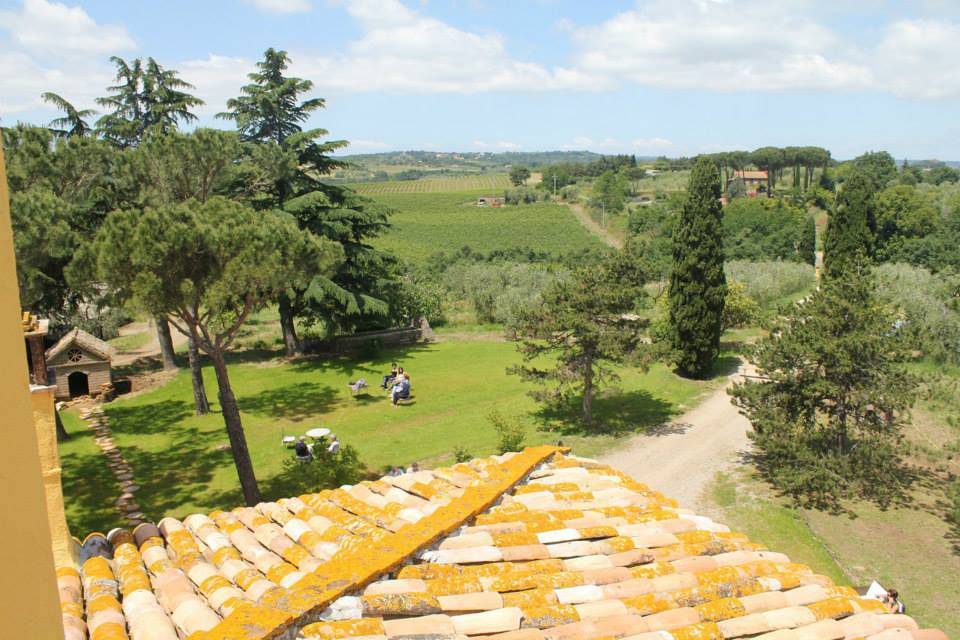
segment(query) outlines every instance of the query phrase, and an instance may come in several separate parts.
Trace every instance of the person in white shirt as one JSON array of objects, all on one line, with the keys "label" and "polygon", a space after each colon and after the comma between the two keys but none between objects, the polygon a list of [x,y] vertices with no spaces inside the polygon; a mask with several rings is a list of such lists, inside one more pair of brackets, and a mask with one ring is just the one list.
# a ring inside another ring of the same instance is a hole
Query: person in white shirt
[{"label": "person in white shirt", "polygon": [[330,444],[327,448],[328,453],[335,455],[339,452],[340,448],[340,444],[338,439],[336,435],[332,435],[332,440]]}]

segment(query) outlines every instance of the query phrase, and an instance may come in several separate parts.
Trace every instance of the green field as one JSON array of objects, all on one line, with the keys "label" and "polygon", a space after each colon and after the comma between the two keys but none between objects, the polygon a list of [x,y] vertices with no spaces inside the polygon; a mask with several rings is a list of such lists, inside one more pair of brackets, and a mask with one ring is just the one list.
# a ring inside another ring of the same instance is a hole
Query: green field
[{"label": "green field", "polygon": [[346,185],[360,193],[366,195],[373,195],[403,193],[427,193],[469,191],[484,191],[483,195],[501,195],[504,190],[512,187],[507,174],[481,174],[457,176],[421,178],[417,180],[398,180],[354,183]]},{"label": "green field", "polygon": [[[386,352],[374,360],[306,360],[288,363],[261,352],[241,352],[230,370],[254,464],[266,499],[282,497],[271,493],[270,484],[292,453],[281,445],[282,435],[297,435],[319,425],[331,427],[344,443],[357,447],[362,461],[372,469],[419,460],[429,465],[452,462],[453,448],[460,445],[476,456],[495,453],[497,438],[486,416],[495,408],[506,417],[518,419],[528,429],[528,444],[562,441],[589,456],[628,434],[665,421],[690,404],[713,383],[683,380],[659,365],[644,374],[632,369],[622,371],[622,395],[595,401],[598,418],[607,427],[604,434],[586,434],[569,419],[540,415],[537,404],[525,393],[530,389],[504,370],[518,359],[514,346],[489,334],[470,340],[445,341]],[[134,469],[141,509],[151,518],[237,506],[242,501],[222,419],[218,412],[201,417],[193,416],[190,378],[184,370],[173,381],[158,389],[106,405],[116,443]],[[60,445],[68,519],[75,534],[119,525],[119,517],[112,504],[119,491],[90,435],[72,412],[66,412],[67,428],[74,436]],[[414,396],[410,405],[393,408],[377,384],[392,360],[399,360],[412,374]],[[363,376],[373,385],[369,395],[351,396],[346,383]],[[213,371],[205,369],[209,396],[216,398]]]},{"label": "green field", "polygon": [[451,253],[467,245],[475,251],[486,252],[497,249],[513,249],[532,248],[558,255],[603,245],[581,225],[566,206],[550,203],[542,203],[494,208],[476,207],[471,193],[407,194],[384,194],[375,199],[397,210],[391,218],[392,228],[390,232],[376,241],[377,246],[411,262],[422,262],[437,251]]}]

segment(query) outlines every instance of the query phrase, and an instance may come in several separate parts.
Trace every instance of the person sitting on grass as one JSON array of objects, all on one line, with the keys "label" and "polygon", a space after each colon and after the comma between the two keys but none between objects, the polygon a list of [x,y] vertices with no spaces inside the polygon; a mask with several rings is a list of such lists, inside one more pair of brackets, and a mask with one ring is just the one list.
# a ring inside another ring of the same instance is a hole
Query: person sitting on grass
[{"label": "person sitting on grass", "polygon": [[885,603],[887,606],[890,613],[895,614],[901,614],[905,612],[905,607],[899,599],[899,595],[897,589],[889,589],[885,598]]},{"label": "person sitting on grass", "polygon": [[397,406],[400,399],[408,399],[410,394],[410,377],[408,373],[403,373],[398,382],[392,389],[391,396],[393,406]]},{"label": "person sitting on grass", "polygon": [[300,436],[294,447],[295,456],[298,461],[308,461],[312,459],[312,455],[304,437]]},{"label": "person sitting on grass", "polygon": [[396,361],[391,364],[391,370],[388,375],[384,375],[382,381],[381,388],[388,389],[390,384],[397,378],[398,374],[403,372],[402,368],[398,368]]}]

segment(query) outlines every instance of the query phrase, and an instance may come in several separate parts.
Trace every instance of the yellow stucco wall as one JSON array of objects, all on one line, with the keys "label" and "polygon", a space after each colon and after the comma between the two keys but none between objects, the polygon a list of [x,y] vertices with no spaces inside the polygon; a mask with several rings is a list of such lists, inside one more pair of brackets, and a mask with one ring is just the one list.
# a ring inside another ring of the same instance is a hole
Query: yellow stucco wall
[{"label": "yellow stucco wall", "polygon": [[71,537],[65,516],[64,503],[61,481],[62,474],[56,437],[54,398],[55,386],[30,386],[34,426],[36,431],[40,457],[41,474],[43,478],[49,527],[56,566],[73,566],[76,561],[76,545]]},{"label": "yellow stucco wall", "polygon": [[0,459],[0,568],[0,618],[3,638],[62,639],[63,635],[54,565],[54,561],[36,431],[34,427],[23,335],[20,322],[20,304],[16,278],[14,253],[3,149],[0,144],[0,362],[4,362],[4,371],[0,379],[0,405],[2,409]]}]

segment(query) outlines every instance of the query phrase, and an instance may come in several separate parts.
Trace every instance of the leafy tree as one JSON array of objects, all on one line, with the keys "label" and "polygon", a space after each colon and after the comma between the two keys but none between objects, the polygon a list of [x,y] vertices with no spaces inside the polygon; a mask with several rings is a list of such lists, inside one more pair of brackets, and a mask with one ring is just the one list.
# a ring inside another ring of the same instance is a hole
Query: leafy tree
[{"label": "leafy tree", "polygon": [[261,499],[244,434],[239,410],[229,379],[226,356],[248,316],[274,301],[286,287],[309,282],[315,272],[329,273],[342,255],[336,244],[303,232],[287,214],[256,211],[221,197],[213,197],[203,204],[192,202],[139,210],[114,211],[95,238],[98,274],[110,288],[154,314],[169,314],[178,330],[189,336],[211,359],[217,379],[221,409],[246,504],[253,505]]},{"label": "leafy tree", "polygon": [[956,184],[960,179],[960,170],[951,167],[944,164],[931,169],[926,173],[924,181],[932,184],[939,185],[946,182]]},{"label": "leafy tree", "polygon": [[628,189],[628,185],[623,175],[619,173],[611,171],[606,171],[597,178],[593,185],[593,191],[597,205],[601,205],[607,211],[614,212],[618,212],[622,211],[625,205]]},{"label": "leafy tree", "polygon": [[140,143],[148,132],[166,133],[177,130],[180,124],[195,121],[196,117],[190,110],[204,104],[202,100],[183,90],[195,88],[181,79],[175,70],[165,69],[151,57],[144,61],[139,58],[129,62],[115,55],[111,60],[116,67],[115,85],[108,87],[109,95],[98,99],[96,103],[111,110],[97,121],[97,128],[99,133],[121,148],[133,147]]},{"label": "leafy tree", "polygon": [[761,341],[749,358],[757,367],[762,381],[744,381],[733,387],[730,394],[754,427],[750,436],[761,453],[761,465],[771,482],[804,505],[835,508],[839,499],[862,495],[887,502],[899,489],[899,433],[917,384],[903,366],[907,357],[891,310],[878,301],[872,276],[862,256],[848,265],[841,277],[826,278],[817,291],[775,322],[769,336]]},{"label": "leafy tree", "polygon": [[[215,195],[229,191],[231,178],[241,154],[241,146],[235,133],[202,128],[187,134],[175,132],[150,136],[132,153],[140,157],[139,167],[143,173],[145,186],[143,200],[154,206],[181,203],[193,200],[202,204]],[[204,415],[210,410],[203,378],[198,344],[188,335],[188,359],[191,376],[196,415]]]},{"label": "leafy tree", "polygon": [[740,198],[731,202],[723,210],[724,249],[726,260],[777,260],[804,261],[810,257],[800,254],[799,248],[803,235],[807,215],[804,210],[780,199],[768,198]]},{"label": "leafy tree", "polygon": [[[617,379],[610,365],[639,355],[644,323],[631,314],[645,294],[643,288],[646,279],[636,255],[620,251],[597,265],[582,266],[567,279],[556,281],[544,291],[542,304],[529,310],[517,321],[516,334],[521,340],[518,347],[524,358],[524,363],[507,371],[545,387],[531,393],[538,400],[561,405],[577,395],[581,396],[581,418],[586,425],[594,423],[593,398],[598,386]],[[532,363],[543,362],[543,357],[553,364],[547,369]]]},{"label": "leafy tree", "polygon": [[723,236],[723,211],[720,201],[720,186],[719,173],[713,162],[706,158],[699,158],[692,169],[687,194],[673,238],[673,266],[670,279],[669,300],[669,314],[672,331],[672,345],[678,370],[684,375],[702,376],[708,373],[719,351],[719,341],[722,330],[724,305],[727,289],[723,267],[724,261]]},{"label": "leafy tree", "polygon": [[60,136],[65,137],[77,136],[82,137],[92,134],[92,129],[86,120],[97,113],[92,109],[78,109],[72,104],[58,94],[51,92],[44,92],[41,96],[44,101],[51,104],[60,110],[64,112],[64,116],[55,119],[49,123],[50,129]]},{"label": "leafy tree", "polygon": [[519,186],[524,185],[531,175],[529,168],[522,166],[515,166],[510,170],[509,177],[513,186]]},{"label": "leafy tree", "polygon": [[878,191],[886,187],[889,183],[897,178],[898,170],[896,162],[892,156],[886,151],[868,152],[854,159],[851,163],[854,169],[869,179],[873,190]]},{"label": "leafy tree", "polygon": [[883,189],[876,197],[876,253],[879,261],[902,261],[913,252],[909,246],[936,232],[941,222],[939,213],[930,198],[924,193],[909,185],[900,184]]},{"label": "leafy tree", "polygon": [[871,178],[858,171],[854,171],[846,181],[837,196],[834,210],[828,222],[824,239],[824,263],[825,273],[842,271],[844,265],[861,257],[871,258],[874,254],[876,221],[875,208],[875,190]]},{"label": "leafy tree", "polygon": [[559,192],[563,187],[574,184],[576,181],[567,168],[561,165],[552,165],[545,167],[542,171],[542,180],[537,186],[552,193]]}]

